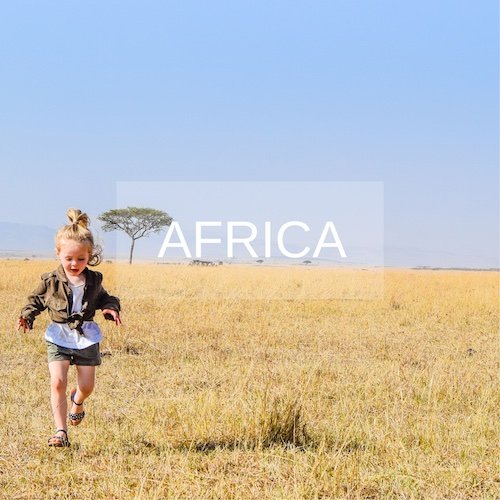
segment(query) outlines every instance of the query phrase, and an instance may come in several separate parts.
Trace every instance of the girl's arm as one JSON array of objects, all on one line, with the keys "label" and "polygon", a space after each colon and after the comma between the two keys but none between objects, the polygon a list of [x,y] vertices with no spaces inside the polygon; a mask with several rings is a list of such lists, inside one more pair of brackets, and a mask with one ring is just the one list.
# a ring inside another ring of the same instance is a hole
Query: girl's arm
[{"label": "girl's arm", "polygon": [[38,287],[28,296],[28,302],[21,312],[21,314],[16,324],[17,329],[22,327],[24,331],[33,329],[34,318],[47,308],[45,301],[45,297],[47,290],[46,281],[42,279]]},{"label": "girl's arm", "polygon": [[103,313],[105,318],[110,320],[114,320],[116,325],[122,325],[121,320],[119,314],[121,308],[120,306],[120,302],[118,298],[109,294],[101,285],[101,291],[100,291],[97,303],[97,309],[101,309]]}]

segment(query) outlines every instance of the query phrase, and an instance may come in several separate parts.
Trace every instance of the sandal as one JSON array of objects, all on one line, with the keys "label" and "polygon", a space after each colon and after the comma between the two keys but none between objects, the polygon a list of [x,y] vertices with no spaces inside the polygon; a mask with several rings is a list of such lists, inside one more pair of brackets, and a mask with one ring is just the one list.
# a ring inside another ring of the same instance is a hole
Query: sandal
[{"label": "sandal", "polygon": [[[79,413],[71,413],[71,411],[68,415],[68,418],[71,425],[76,426],[80,424],[83,419],[85,415],[85,411],[83,411]],[[70,395],[71,402],[78,406],[79,406],[83,405],[83,401],[82,403],[77,403],[74,399],[74,397],[77,391],[77,389],[76,388],[71,391],[71,397]]]},{"label": "sandal", "polygon": [[[48,442],[48,446],[55,447],[69,447],[70,443],[68,439],[68,435],[66,430],[62,429],[57,429],[55,434],[51,437],[49,438]],[[59,432],[64,432],[65,436],[61,436],[56,434]]]}]

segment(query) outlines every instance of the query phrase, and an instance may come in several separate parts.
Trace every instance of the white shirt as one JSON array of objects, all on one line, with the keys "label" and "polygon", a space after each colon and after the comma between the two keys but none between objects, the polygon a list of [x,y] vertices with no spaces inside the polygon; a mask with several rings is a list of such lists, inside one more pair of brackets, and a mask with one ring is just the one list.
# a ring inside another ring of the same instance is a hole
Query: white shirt
[{"label": "white shirt", "polygon": [[[51,322],[48,326],[45,333],[45,339],[60,346],[75,349],[83,349],[102,340],[102,333],[98,325],[93,321],[84,321],[81,326],[84,333],[82,336],[76,329],[70,329],[67,323],[59,323]],[[82,308],[82,303],[84,292],[84,283],[76,286],[69,284],[73,296],[73,300],[71,314],[80,312]]]}]

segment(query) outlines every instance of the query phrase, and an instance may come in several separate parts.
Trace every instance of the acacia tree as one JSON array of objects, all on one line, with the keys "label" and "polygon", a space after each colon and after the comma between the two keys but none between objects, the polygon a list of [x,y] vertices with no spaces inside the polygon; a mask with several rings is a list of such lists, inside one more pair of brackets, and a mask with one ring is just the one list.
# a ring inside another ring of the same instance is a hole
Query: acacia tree
[{"label": "acacia tree", "polygon": [[131,239],[131,244],[129,258],[129,263],[132,264],[133,253],[136,240],[154,233],[159,232],[162,228],[170,225],[173,219],[166,212],[159,210],[150,208],[128,207],[121,209],[112,209],[101,214],[98,219],[105,224],[101,227],[105,231],[110,231],[117,230],[125,232]]}]

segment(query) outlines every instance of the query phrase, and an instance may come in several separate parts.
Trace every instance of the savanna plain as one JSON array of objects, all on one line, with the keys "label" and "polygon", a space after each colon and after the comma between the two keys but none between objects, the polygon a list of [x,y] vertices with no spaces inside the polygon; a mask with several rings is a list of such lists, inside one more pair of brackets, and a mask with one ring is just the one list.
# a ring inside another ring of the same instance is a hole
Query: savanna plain
[{"label": "savanna plain", "polygon": [[[270,498],[500,498],[498,357],[499,349],[499,273],[493,272],[394,270],[376,271],[383,286],[375,297],[367,293],[374,272],[366,270],[275,268],[248,268],[228,265],[200,268],[194,266],[105,263],[99,266],[107,290],[121,297],[124,326],[120,329],[96,315],[105,335],[95,391],[85,404],[87,415],[79,427],[69,427],[70,449],[49,449],[47,440],[54,430],[50,412],[48,374],[43,333],[49,320],[46,311],[39,316],[31,333],[16,332],[14,325],[23,304],[43,273],[56,268],[56,261],[0,261],[0,494],[3,499],[76,498],[116,499],[131,498]],[[76,384],[73,366],[67,391]],[[324,290],[333,290],[332,296],[325,298]]]}]

